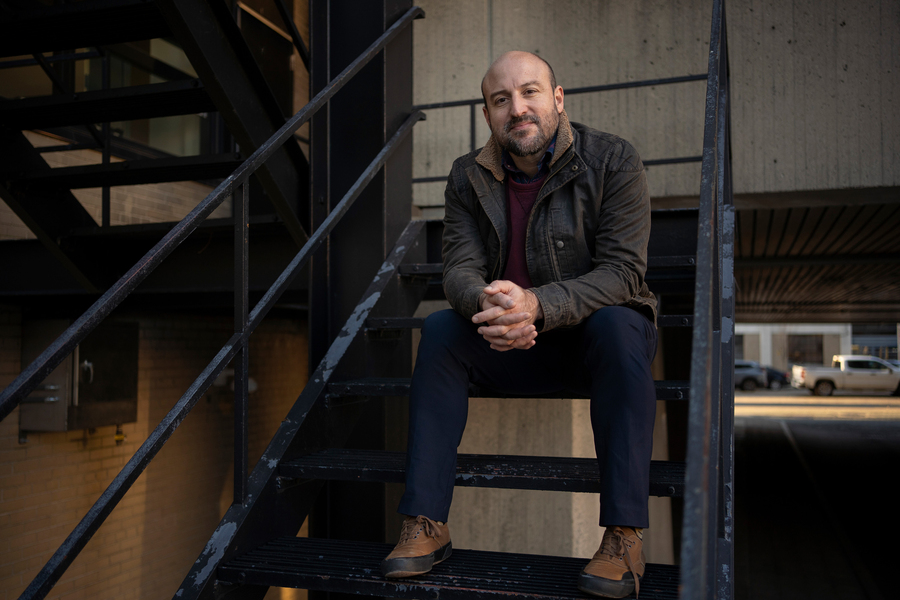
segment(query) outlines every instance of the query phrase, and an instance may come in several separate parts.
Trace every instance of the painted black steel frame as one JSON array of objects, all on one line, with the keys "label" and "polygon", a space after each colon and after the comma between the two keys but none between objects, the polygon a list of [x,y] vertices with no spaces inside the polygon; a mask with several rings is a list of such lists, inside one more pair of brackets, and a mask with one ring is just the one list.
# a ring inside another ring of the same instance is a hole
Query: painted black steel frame
[{"label": "painted black steel frame", "polygon": [[[425,116],[418,111],[409,116],[316,230],[252,311],[247,310],[248,178],[259,168],[356,74],[417,18],[425,15],[420,8],[410,9],[337,76],[183,219],[8,386],[0,394],[0,419],[4,418],[207,217],[231,194],[238,196],[235,224],[235,333],[151,434],[23,593],[22,598],[42,598],[46,595],[207,389],[232,358],[237,358],[243,368],[236,368],[235,395],[235,418],[236,454],[235,501],[239,504],[246,500],[247,363],[246,348],[251,334],[366,186],[384,166],[391,154],[410,133],[413,125]],[[322,386],[327,383],[335,356],[333,348],[326,356],[318,374]],[[358,331],[368,314],[365,310],[356,323],[350,322]],[[399,264],[403,251],[388,258]],[[421,224],[405,236],[415,238]],[[337,350],[345,349],[349,341],[342,339]],[[351,341],[356,331],[342,331]],[[407,249],[413,244],[407,239],[403,248]],[[382,277],[382,287],[389,278]]]}]

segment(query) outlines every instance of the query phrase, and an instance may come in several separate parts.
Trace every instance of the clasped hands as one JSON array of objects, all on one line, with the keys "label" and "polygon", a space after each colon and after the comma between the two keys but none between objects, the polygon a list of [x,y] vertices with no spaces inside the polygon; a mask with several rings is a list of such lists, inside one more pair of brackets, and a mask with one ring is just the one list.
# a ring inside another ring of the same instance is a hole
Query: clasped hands
[{"label": "clasped hands", "polygon": [[484,323],[477,332],[490,343],[490,347],[498,351],[505,351],[513,349],[528,349],[536,344],[537,330],[534,323],[544,317],[540,302],[535,294],[508,280],[497,280],[485,287],[479,299],[482,311],[472,317],[473,323]]}]

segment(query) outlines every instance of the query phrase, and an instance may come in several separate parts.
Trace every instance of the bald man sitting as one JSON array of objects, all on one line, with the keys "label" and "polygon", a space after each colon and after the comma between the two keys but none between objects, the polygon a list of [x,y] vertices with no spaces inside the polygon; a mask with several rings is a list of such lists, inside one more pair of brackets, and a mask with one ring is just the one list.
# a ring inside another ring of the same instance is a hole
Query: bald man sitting
[{"label": "bald man sitting", "polygon": [[381,564],[385,577],[406,577],[422,574],[450,556],[452,547],[447,522],[455,480],[457,450],[466,424],[469,384],[523,396],[569,391],[590,396],[593,434],[600,473],[600,525],[606,527],[599,549],[579,577],[578,588],[598,596],[623,597],[637,590],[645,567],[641,531],[648,526],[649,471],[656,400],[650,365],[656,350],[656,301],[644,281],[650,225],[650,199],[642,162],[631,144],[619,138],[567,120],[563,93],[548,62],[527,52],[508,52],[492,63],[482,82],[483,112],[492,134],[485,147],[455,160],[446,187],[443,244],[443,288],[453,309],[438,312],[426,318],[411,386],[406,489],[397,511],[406,515],[398,544]]}]

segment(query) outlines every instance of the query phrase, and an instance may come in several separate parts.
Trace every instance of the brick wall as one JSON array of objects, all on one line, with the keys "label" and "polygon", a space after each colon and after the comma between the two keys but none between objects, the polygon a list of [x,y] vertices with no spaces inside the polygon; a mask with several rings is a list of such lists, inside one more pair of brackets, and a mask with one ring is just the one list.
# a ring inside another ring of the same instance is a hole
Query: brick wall
[{"label": "brick wall", "polygon": [[[30,434],[26,444],[19,443],[17,410],[0,423],[0,600],[16,599],[164,415],[180,397],[230,334],[230,319],[195,317],[137,317],[141,324],[137,422],[123,425],[126,441],[116,447],[113,426],[87,431]],[[49,598],[170,598],[232,500],[232,404],[229,392],[212,387],[116,508],[50,594]],[[257,459],[292,402],[296,399],[307,377],[305,323],[286,319],[264,323],[251,340],[251,375],[260,387],[251,395],[251,460]],[[21,312],[17,309],[0,307],[0,387],[9,383],[20,371]],[[292,591],[272,590],[269,597],[286,599],[303,596]]]}]

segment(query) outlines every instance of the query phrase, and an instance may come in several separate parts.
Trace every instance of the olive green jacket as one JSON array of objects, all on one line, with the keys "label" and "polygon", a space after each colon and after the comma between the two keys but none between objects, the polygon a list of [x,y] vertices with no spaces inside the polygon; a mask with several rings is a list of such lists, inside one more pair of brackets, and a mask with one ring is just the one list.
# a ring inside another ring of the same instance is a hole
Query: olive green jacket
[{"label": "olive green jacket", "polygon": [[[650,198],[643,165],[635,149],[623,139],[569,121],[564,111],[561,115],[550,172],[542,185],[529,218],[526,236],[526,261],[534,292],[541,304],[545,316],[540,331],[575,326],[603,306],[619,305],[635,308],[656,322],[656,300],[644,281],[650,225]],[[446,186],[443,243],[443,287],[452,307],[468,318],[481,310],[477,301],[486,284],[502,278],[508,253],[508,223],[506,213],[506,193],[500,147],[492,135],[485,147],[455,160]]]}]

